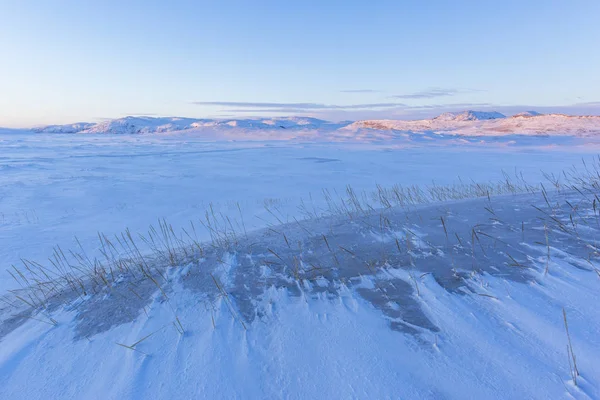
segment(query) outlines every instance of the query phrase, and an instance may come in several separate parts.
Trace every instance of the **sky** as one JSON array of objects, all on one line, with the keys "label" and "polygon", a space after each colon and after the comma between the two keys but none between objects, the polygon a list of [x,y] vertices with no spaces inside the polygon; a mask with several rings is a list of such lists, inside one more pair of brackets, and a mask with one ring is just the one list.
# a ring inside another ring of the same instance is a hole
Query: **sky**
[{"label": "sky", "polygon": [[352,120],[368,118],[420,118],[460,109],[493,110],[509,113],[530,109],[577,114],[600,114],[600,23],[600,0],[455,0],[394,0],[216,1],[112,0],[94,1],[72,0],[0,0],[0,127],[20,127],[118,118],[128,115],[150,115],[221,118],[278,115],[307,115],[333,120]]}]

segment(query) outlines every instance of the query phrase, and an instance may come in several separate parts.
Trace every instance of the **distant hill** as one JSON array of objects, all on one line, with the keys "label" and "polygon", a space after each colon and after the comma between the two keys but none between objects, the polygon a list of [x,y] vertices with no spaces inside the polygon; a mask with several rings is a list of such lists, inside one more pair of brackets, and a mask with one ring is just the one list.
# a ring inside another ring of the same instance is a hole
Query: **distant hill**
[{"label": "distant hill", "polygon": [[141,134],[173,132],[207,128],[220,129],[232,129],[230,128],[257,130],[290,129],[336,129],[341,125],[314,118],[299,117],[253,119],[230,119],[226,120],[208,119],[198,119],[174,117],[130,117],[123,118],[94,123],[81,123],[62,125],[53,125],[35,128],[34,132],[45,133],[76,133],[85,134],[89,133],[110,134]]},{"label": "distant hill", "polygon": [[542,114],[535,111],[526,111],[513,115],[513,117],[529,117],[538,116],[542,115]]},{"label": "distant hill", "polygon": [[465,111],[458,113],[446,113],[432,119],[416,120],[365,120],[352,123],[343,129],[350,130],[357,130],[362,129],[444,133],[468,136],[473,136],[488,135],[486,136],[517,134],[526,135],[563,135],[586,136],[600,134],[600,116],[572,116],[561,114],[541,114],[534,111],[528,111],[507,117],[500,113],[492,112]]},{"label": "distant hill", "polygon": [[[445,113],[431,119],[415,120],[367,120],[335,123],[319,119],[307,117],[258,118],[248,119],[200,119],[173,117],[127,117],[95,123],[79,123],[63,125],[53,125],[35,128],[34,132],[47,133],[107,134],[145,134],[191,132],[198,132],[216,138],[282,139],[300,137],[307,138],[318,137],[341,137],[350,138],[361,135],[360,131],[393,131],[397,131],[419,133],[428,132],[468,136],[493,136],[517,134],[522,135],[554,135],[587,136],[600,134],[600,116],[573,116],[561,114],[543,114],[533,111],[527,111],[508,117],[498,112],[468,111]],[[319,136],[324,132],[329,136]]]},{"label": "distant hill", "polygon": [[450,112],[444,113],[433,119],[439,121],[469,121],[488,120],[495,119],[506,118],[506,116],[498,112],[487,112],[467,110],[468,111],[456,112]]}]

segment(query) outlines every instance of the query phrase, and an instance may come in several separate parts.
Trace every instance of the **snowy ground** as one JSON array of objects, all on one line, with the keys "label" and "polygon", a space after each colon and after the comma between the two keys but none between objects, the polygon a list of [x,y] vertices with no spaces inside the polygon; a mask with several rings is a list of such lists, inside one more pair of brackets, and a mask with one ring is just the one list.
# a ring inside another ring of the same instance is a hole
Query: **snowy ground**
[{"label": "snowy ground", "polygon": [[[518,170],[531,184],[543,180],[542,171],[556,174],[596,155],[580,143],[558,148],[547,138],[534,138],[506,147],[507,140],[443,145],[423,143],[336,143],[297,141],[206,142],[194,135],[96,136],[8,133],[0,136],[0,263],[3,271],[23,258],[43,262],[51,255],[55,245],[79,251],[75,235],[88,255],[98,254],[97,231],[110,237],[128,228],[134,233],[147,233],[149,225],[164,217],[177,229],[202,218],[209,207],[235,221],[236,239],[201,254],[190,254],[167,269],[168,259],[152,259],[163,293],[149,281],[122,274],[109,292],[65,295],[42,312],[4,311],[0,333],[0,398],[454,398],[600,398],[598,376],[600,314],[595,310],[600,282],[593,253],[598,231],[594,206],[588,200],[579,215],[577,235],[565,235],[552,217],[567,225],[571,213],[564,202],[584,201],[571,191],[552,196],[550,217],[530,206],[549,207],[540,194],[510,195],[480,199],[386,210],[387,223],[382,223],[381,213],[311,220],[301,225],[293,220],[330,210],[331,199],[345,194],[346,184],[359,193],[400,185],[502,180],[502,169],[513,177]],[[574,352],[581,375],[576,386],[570,376],[562,309],[566,309]],[[1,292],[18,286],[7,272],[0,276]],[[210,239],[209,231],[198,232],[199,240]],[[444,235],[444,222],[457,239]],[[471,232],[477,224],[481,242]],[[498,214],[495,223],[488,208]]]},{"label": "snowy ground", "polygon": [[[532,182],[539,182],[542,170],[556,173],[595,155],[580,147],[565,151],[525,147],[507,150],[500,146],[467,147],[460,145],[430,148],[422,145],[416,148],[396,149],[396,144],[336,144],[296,142],[206,142],[194,136],[99,136],[9,134],[0,136],[0,264],[4,270],[24,257],[36,260],[46,260],[55,245],[68,249],[76,245],[75,235],[88,251],[96,246],[97,231],[112,235],[129,228],[132,232],[144,232],[161,217],[178,226],[200,219],[211,203],[227,215],[239,216],[238,202],[243,212],[247,228],[265,226],[265,221],[274,222],[273,216],[265,210],[265,205],[280,212],[280,218],[296,215],[300,199],[322,205],[322,189],[343,191],[347,184],[358,190],[375,190],[376,183],[387,188],[395,184],[450,184],[459,178],[481,182],[502,179],[502,169],[511,175],[517,170]],[[0,291],[15,284],[10,276],[3,273],[0,277]],[[548,144],[538,139],[543,147]]]}]

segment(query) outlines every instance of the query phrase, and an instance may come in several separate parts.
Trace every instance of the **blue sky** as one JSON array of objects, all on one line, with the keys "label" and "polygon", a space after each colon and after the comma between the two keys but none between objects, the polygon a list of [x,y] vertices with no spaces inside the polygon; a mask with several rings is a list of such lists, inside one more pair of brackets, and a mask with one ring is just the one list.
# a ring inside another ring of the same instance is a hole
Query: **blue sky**
[{"label": "blue sky", "polygon": [[310,115],[334,120],[368,118],[417,118],[455,109],[495,109],[509,113],[531,108],[545,111],[600,114],[600,23],[600,0],[452,1],[448,0],[294,1],[200,1],[108,0],[98,1],[0,0],[0,126],[11,127],[117,118],[127,115],[171,115],[195,117],[219,117],[269,115]]}]

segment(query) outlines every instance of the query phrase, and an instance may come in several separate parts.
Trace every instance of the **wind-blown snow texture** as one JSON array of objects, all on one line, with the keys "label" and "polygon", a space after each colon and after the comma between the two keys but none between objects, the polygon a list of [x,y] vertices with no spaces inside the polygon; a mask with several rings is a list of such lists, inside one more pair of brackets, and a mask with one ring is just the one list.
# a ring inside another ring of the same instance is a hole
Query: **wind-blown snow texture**
[{"label": "wind-blown snow texture", "polygon": [[[600,283],[594,267],[597,257],[586,245],[597,237],[597,214],[587,214],[577,221],[577,236],[561,234],[560,227],[569,221],[570,202],[581,201],[579,194],[568,192],[547,197],[552,207],[546,207],[540,194],[507,196],[404,209],[399,208],[292,223],[250,233],[232,247],[210,249],[171,268],[161,267],[161,291],[147,281],[140,286],[138,277],[122,275],[111,288],[79,300],[73,295],[51,301],[45,313],[25,313],[2,323],[3,346],[0,352],[0,392],[4,398],[125,398],[142,399],[179,397],[226,398],[466,398],[598,398],[600,319],[595,306]],[[563,306],[567,311],[571,338],[580,374],[577,387],[571,383],[566,348],[568,341],[561,318]],[[473,229],[480,238],[475,242]]]},{"label": "wind-blown snow texture", "polygon": [[[435,134],[385,135],[385,131],[345,137],[347,130],[335,128],[337,141],[309,136],[281,141],[212,141],[195,133],[139,135],[66,135],[14,132],[0,134],[0,232],[1,288],[10,304],[0,304],[0,398],[147,399],[166,398],[599,398],[600,318],[596,305],[600,281],[597,258],[598,214],[593,197],[568,190],[547,194],[522,194],[352,213],[305,220],[306,215],[321,215],[349,183],[360,196],[377,196],[376,182],[384,187],[441,184],[503,180],[502,170],[535,183],[544,179],[541,170],[558,177],[573,164],[593,166],[594,139],[561,137],[456,139]],[[207,231],[197,232],[204,252],[189,253],[175,262],[141,248],[162,291],[149,279],[117,272],[109,288],[98,287],[81,297],[67,291],[49,301],[45,310],[34,310],[5,291],[19,286],[5,270],[25,257],[48,267],[53,245],[100,258],[97,230],[111,238],[128,228],[136,238],[161,216],[173,223],[175,232],[202,218],[209,209],[232,220],[236,242],[214,247]],[[575,386],[570,374],[562,309],[567,313],[571,340],[580,373]],[[265,129],[243,130],[267,138]]]}]

